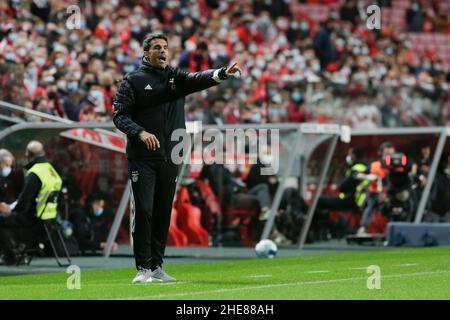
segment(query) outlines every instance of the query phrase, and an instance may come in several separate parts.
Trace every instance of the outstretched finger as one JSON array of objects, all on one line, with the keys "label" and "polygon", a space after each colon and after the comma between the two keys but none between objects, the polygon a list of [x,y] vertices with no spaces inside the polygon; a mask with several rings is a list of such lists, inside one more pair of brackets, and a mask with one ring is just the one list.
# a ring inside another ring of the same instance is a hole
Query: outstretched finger
[{"label": "outstretched finger", "polygon": [[228,69],[228,70],[232,70],[234,67],[235,69],[235,67],[237,64],[237,62],[234,62]]}]

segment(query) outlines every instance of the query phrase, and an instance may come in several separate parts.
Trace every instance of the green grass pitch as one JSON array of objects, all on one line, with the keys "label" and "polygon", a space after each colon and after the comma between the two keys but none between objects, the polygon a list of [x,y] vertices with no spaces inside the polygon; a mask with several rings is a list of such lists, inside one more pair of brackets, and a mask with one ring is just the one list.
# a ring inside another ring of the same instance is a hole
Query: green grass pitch
[{"label": "green grass pitch", "polygon": [[[68,290],[66,281],[70,275],[63,270],[58,273],[21,276],[0,277],[0,299],[195,299],[361,299],[450,299],[450,247],[429,248],[382,250],[363,252],[342,253],[325,255],[266,259],[251,259],[212,263],[167,265],[166,270],[180,281],[174,282],[131,285],[131,280],[135,274],[135,269],[109,269],[81,271],[81,288],[77,290]],[[380,266],[380,280],[381,288],[369,290],[367,286],[369,275],[366,268],[371,265]]]}]

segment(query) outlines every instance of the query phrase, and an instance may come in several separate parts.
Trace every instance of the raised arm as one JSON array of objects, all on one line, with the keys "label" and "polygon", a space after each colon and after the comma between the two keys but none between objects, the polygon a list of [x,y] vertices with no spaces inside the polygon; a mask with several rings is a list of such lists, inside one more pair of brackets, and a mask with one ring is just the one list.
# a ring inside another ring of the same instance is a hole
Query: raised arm
[{"label": "raised arm", "polygon": [[213,70],[213,69],[200,72],[191,73],[180,69],[175,69],[177,70],[175,74],[176,80],[180,82],[181,86],[181,94],[186,95],[203,90],[218,84],[225,80],[230,76],[238,72],[242,73],[236,62],[230,66],[217,69]]}]

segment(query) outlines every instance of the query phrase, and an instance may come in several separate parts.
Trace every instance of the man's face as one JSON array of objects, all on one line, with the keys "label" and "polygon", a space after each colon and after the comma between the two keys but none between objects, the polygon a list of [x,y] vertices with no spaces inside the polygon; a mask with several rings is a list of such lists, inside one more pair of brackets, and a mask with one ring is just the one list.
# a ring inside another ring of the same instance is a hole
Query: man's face
[{"label": "man's face", "polygon": [[422,156],[425,158],[429,158],[431,153],[431,151],[430,147],[426,146],[427,147],[423,147],[421,150]]},{"label": "man's face", "polygon": [[6,167],[12,167],[13,161],[13,159],[9,157],[5,157],[4,160],[5,161],[0,162],[0,169],[2,169]]},{"label": "man's face", "polygon": [[169,57],[168,45],[166,41],[163,39],[156,39],[152,40],[151,45],[148,51],[144,51],[144,54],[151,65],[157,68],[163,69],[167,66]]},{"label": "man's face", "polygon": [[387,147],[389,148],[384,148],[383,151],[383,158],[389,155],[393,155],[396,151],[395,148],[391,147]]}]

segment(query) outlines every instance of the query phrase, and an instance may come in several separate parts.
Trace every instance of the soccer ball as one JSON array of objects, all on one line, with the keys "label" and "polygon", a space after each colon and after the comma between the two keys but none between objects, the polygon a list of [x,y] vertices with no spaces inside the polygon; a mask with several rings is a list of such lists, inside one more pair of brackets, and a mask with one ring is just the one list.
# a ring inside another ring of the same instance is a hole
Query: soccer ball
[{"label": "soccer ball", "polygon": [[262,240],[256,244],[255,248],[255,252],[258,257],[267,258],[273,258],[276,256],[277,252],[278,249],[276,244],[272,241],[267,239],[263,240]]}]

